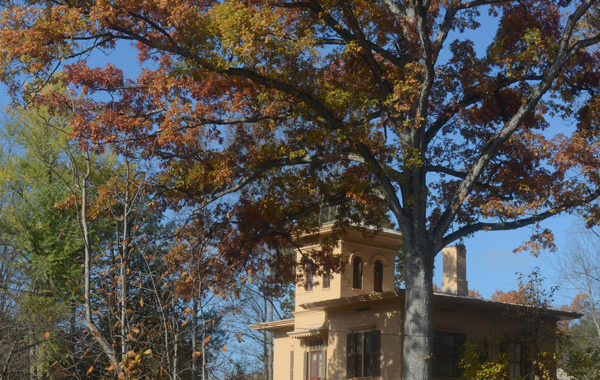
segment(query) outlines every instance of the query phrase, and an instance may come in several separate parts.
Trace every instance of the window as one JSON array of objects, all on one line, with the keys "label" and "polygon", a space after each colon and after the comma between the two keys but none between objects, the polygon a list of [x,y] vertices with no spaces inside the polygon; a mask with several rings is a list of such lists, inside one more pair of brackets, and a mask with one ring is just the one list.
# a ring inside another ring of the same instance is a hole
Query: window
[{"label": "window", "polygon": [[374,264],[374,291],[377,292],[382,292],[383,278],[383,265],[381,261],[377,260]]},{"label": "window", "polygon": [[309,380],[320,380],[325,379],[325,367],[324,365],[325,361],[324,357],[326,353],[323,351],[311,351],[309,354]]},{"label": "window", "polygon": [[380,348],[381,332],[377,330],[368,332],[354,332],[347,335],[347,378],[367,376],[380,376]]},{"label": "window", "polygon": [[305,274],[306,278],[305,283],[305,290],[308,291],[312,291],[313,287],[313,263],[312,261],[308,261],[305,266]]},{"label": "window", "polygon": [[460,370],[457,365],[465,343],[465,334],[456,333],[442,332],[436,331],[434,334],[434,344],[433,351],[434,355],[433,370],[433,375],[436,377],[456,377],[460,376]]},{"label": "window", "polygon": [[527,348],[525,344],[521,342],[508,342],[508,347],[504,346],[501,350],[509,353],[509,379],[520,379],[527,375],[531,362],[527,355]]},{"label": "window", "polygon": [[361,289],[362,287],[362,279],[363,263],[361,258],[356,256],[353,260],[353,288],[356,289]]},{"label": "window", "polygon": [[330,288],[330,285],[331,275],[329,270],[325,270],[324,274],[323,275],[323,288]]},{"label": "window", "polygon": [[291,351],[290,354],[290,380],[293,380],[294,370],[294,351]]},{"label": "window", "polygon": [[317,340],[312,340],[306,343],[308,348],[308,352],[305,352],[304,361],[304,373],[303,380],[324,380],[326,377],[326,347],[322,338]]}]

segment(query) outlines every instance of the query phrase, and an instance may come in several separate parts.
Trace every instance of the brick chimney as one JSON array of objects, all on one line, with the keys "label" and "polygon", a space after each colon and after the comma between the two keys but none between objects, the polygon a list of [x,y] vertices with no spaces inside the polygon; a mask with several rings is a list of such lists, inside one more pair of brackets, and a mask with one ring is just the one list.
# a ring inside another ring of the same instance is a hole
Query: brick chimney
[{"label": "brick chimney", "polygon": [[442,292],[462,296],[468,296],[468,284],[466,278],[466,250],[464,245],[460,244],[453,246],[447,247],[442,250],[443,256],[443,273]]}]

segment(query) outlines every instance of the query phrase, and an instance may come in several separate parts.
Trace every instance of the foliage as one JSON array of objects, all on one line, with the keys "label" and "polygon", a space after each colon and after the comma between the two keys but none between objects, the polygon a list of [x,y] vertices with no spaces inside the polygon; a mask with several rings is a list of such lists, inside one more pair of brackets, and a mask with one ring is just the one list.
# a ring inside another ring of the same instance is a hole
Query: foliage
[{"label": "foliage", "polygon": [[519,329],[516,337],[512,337],[513,341],[523,343],[528,361],[526,371],[529,377],[543,379],[552,378],[557,358],[547,352],[555,347],[556,322],[548,314],[548,310],[552,305],[557,286],[553,286],[548,289],[544,287],[544,279],[540,273],[540,269],[536,267],[527,275],[518,272],[518,287],[516,291],[503,292],[497,290],[491,298],[495,301],[513,304],[507,312],[506,316],[519,322]]},{"label": "foliage", "polygon": [[504,380],[509,378],[509,362],[507,353],[500,354],[495,360],[488,360],[488,345],[483,341],[472,341],[467,343],[459,361],[458,365],[463,371],[460,378],[466,380]]},{"label": "foliage", "polygon": [[[170,378],[172,370],[191,378],[202,346],[207,357],[202,362],[209,371],[206,378],[219,378],[224,371],[222,349],[229,335],[222,325],[223,316],[228,310],[219,302],[209,307],[205,303],[209,293],[193,294],[191,298],[182,298],[177,294],[174,279],[177,273],[163,260],[174,243],[174,228],[163,217],[162,208],[153,201],[148,192],[137,192],[145,174],[143,161],[117,155],[115,150],[105,146],[101,153],[87,155],[92,168],[87,197],[82,198],[76,190],[77,173],[82,170],[86,155],[69,135],[67,115],[51,115],[46,107],[27,110],[13,109],[12,119],[2,130],[3,141],[12,148],[1,152],[0,233],[0,327],[3,333],[0,339],[0,377],[18,378],[24,372],[40,378],[103,378],[116,368],[108,361],[102,348],[95,344],[99,335],[109,337],[111,346],[118,349],[120,378]],[[78,210],[84,201],[89,211],[89,239],[92,256],[90,301],[98,333],[92,334],[84,318],[82,272],[84,243]],[[202,315],[191,308],[198,298],[204,307]]]},{"label": "foliage", "polygon": [[[431,355],[431,338],[413,342],[413,337],[432,336],[432,280],[434,256],[446,245],[478,231],[511,229],[531,225],[538,227],[525,247],[535,254],[554,245],[552,234],[537,223],[551,216],[586,205],[600,196],[600,146],[598,128],[599,4],[597,0],[408,1],[382,0],[274,2],[261,0],[191,1],[35,1],[5,0],[0,19],[0,77],[25,102],[48,105],[54,110],[72,106],[72,96],[40,91],[48,83],[64,79],[81,99],[70,124],[82,147],[100,151],[109,144],[121,153],[142,152],[158,165],[160,203],[177,211],[192,210],[181,231],[192,236],[210,235],[211,255],[206,261],[217,276],[208,277],[219,293],[230,290],[231,285],[262,271],[287,284],[294,280],[294,261],[283,253],[303,234],[316,232],[320,225],[319,213],[324,206],[337,206],[336,232],[353,225],[382,227],[389,211],[403,234],[406,273],[405,322],[405,351],[405,378],[430,378],[431,366],[427,360],[422,373],[412,373],[409,364]],[[85,58],[97,51],[114,50],[120,41],[134,41],[141,69],[137,78],[126,78],[115,60],[104,67],[90,67]],[[325,249],[305,254],[298,265],[311,260],[339,272],[343,265],[330,254],[335,234]],[[181,263],[192,256],[195,245],[181,244],[170,253]],[[469,34],[476,32],[493,36],[489,46],[477,49]],[[556,117],[574,121],[572,127],[548,128]],[[198,273],[192,271],[178,286]]]},{"label": "foliage", "polygon": [[585,294],[581,293],[576,295],[571,306],[565,308],[565,309],[583,314],[582,318],[575,322],[563,326],[558,337],[558,351],[559,355],[558,360],[559,367],[564,370],[567,374],[577,379],[585,380],[598,378],[600,375],[600,339],[597,334],[597,330],[589,303],[588,297]]},{"label": "foliage", "polygon": [[[59,129],[65,126],[61,120],[47,120],[43,113],[34,110],[13,115],[2,127],[2,138],[10,148],[2,152],[0,175],[3,185],[0,215],[0,240],[4,248],[3,259],[13,258],[3,262],[4,274],[13,273],[3,278],[1,291],[12,295],[11,310],[5,310],[1,323],[7,333],[0,343],[9,356],[0,359],[5,372],[12,373],[24,362],[28,363],[31,373],[41,377],[76,372],[72,361],[65,360],[69,345],[75,342],[74,327],[70,319],[76,311],[76,305],[81,295],[79,291],[81,242],[73,211],[57,212],[54,205],[68,195],[68,189],[64,181],[69,175],[63,148],[66,141]],[[28,358],[20,357],[27,352]]]},{"label": "foliage", "polygon": [[[458,365],[463,371],[460,378],[466,380],[508,380],[510,378],[510,358],[512,354],[509,348],[509,342],[515,341],[516,336],[506,336],[498,342],[494,342],[501,348],[504,347],[496,357],[492,359],[488,358],[488,345],[483,341],[474,341],[468,342],[459,361]],[[541,351],[536,355],[539,359],[535,364],[537,371],[535,377],[531,372],[523,378],[531,379],[548,380],[555,379],[555,358],[547,352]],[[531,355],[531,351],[527,354]]]}]

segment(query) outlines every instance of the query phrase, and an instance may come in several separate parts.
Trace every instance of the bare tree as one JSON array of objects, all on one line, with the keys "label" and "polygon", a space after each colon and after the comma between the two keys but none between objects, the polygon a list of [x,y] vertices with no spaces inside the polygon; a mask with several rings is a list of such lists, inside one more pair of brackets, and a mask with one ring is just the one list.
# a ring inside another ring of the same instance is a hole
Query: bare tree
[{"label": "bare tree", "polygon": [[573,235],[570,245],[557,260],[555,267],[558,274],[563,281],[568,284],[577,291],[585,295],[586,299],[585,305],[588,310],[585,310],[593,325],[598,339],[600,343],[600,238],[596,231],[592,230],[581,231]]}]

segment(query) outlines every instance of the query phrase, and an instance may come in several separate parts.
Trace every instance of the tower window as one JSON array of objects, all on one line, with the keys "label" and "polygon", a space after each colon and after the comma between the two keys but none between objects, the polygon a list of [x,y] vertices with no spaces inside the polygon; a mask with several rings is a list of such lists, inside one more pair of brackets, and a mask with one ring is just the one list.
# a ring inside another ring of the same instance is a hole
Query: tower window
[{"label": "tower window", "polygon": [[305,274],[306,278],[305,283],[305,290],[310,292],[313,288],[313,263],[312,261],[308,261],[305,266]]},{"label": "tower window", "polygon": [[356,256],[353,260],[353,288],[356,289],[361,289],[362,287],[362,281],[363,263],[361,258]]},{"label": "tower window", "polygon": [[330,288],[330,285],[331,275],[330,271],[326,269],[324,272],[323,277],[323,288]]},{"label": "tower window", "polygon": [[383,282],[383,265],[381,261],[377,260],[374,264],[374,291],[377,292],[382,292]]}]

